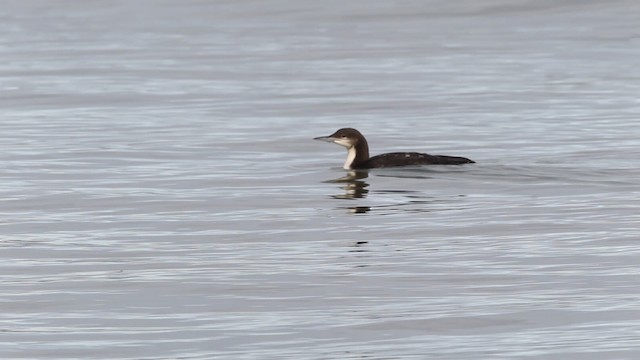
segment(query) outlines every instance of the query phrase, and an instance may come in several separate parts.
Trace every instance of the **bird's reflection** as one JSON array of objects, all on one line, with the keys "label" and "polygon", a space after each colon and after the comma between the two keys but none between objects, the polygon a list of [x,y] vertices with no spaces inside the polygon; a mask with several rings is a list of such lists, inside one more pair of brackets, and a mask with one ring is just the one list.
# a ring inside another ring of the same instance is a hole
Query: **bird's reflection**
[{"label": "bird's reflection", "polygon": [[354,253],[362,253],[370,251],[364,246],[366,245],[370,242],[366,241],[356,241],[352,246],[351,244],[352,249],[348,251]]},{"label": "bird's reflection", "polygon": [[[365,180],[370,176],[367,170],[349,170],[345,176],[336,179],[324,181],[326,183],[337,184],[341,192],[330,196],[334,199],[343,200],[349,200],[352,206],[338,206],[338,209],[346,210],[351,214],[365,214],[370,213],[374,210],[377,215],[386,215],[397,211],[425,213],[437,210],[443,210],[460,209],[466,194],[440,195],[434,195],[426,194],[423,190],[409,189],[377,189],[370,194],[370,184]],[[405,172],[401,173],[377,173],[376,176],[385,177],[394,177],[400,179],[411,179],[430,180],[433,176],[427,176],[422,173],[414,174]],[[354,200],[365,199],[372,194],[384,196],[392,203],[382,204],[378,201],[375,206],[352,205]]]},{"label": "bird's reflection", "polygon": [[340,188],[344,190],[344,194],[339,194],[331,196],[337,199],[356,199],[365,198],[370,190],[366,189],[370,186],[366,181],[362,180],[368,177],[368,171],[349,171],[346,176],[341,177],[337,179],[331,180],[326,181],[326,183],[335,183],[344,185]]},{"label": "bird's reflection", "polygon": [[[347,173],[347,175],[336,179],[325,181],[327,183],[332,183],[341,184],[340,188],[345,192],[340,194],[332,195],[332,198],[344,200],[352,200],[366,198],[369,192],[368,188],[370,184],[363,180],[367,178],[369,175],[367,171],[360,171],[352,170]],[[372,209],[368,206],[354,206],[350,207],[347,207],[348,211],[353,214],[363,214],[368,212]]]},{"label": "bird's reflection", "polygon": [[369,212],[371,209],[371,207],[367,206],[357,206],[355,207],[349,207],[349,211],[354,214],[363,214]]}]

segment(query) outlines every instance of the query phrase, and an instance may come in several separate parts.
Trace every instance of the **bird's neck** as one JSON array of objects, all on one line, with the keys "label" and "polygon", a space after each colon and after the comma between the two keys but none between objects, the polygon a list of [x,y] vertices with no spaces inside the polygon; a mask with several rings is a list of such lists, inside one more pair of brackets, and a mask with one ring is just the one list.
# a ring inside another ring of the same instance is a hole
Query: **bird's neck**
[{"label": "bird's neck", "polygon": [[347,170],[357,168],[369,159],[369,151],[367,142],[363,138],[353,146],[348,149],[348,153],[347,158],[344,164],[343,168]]}]

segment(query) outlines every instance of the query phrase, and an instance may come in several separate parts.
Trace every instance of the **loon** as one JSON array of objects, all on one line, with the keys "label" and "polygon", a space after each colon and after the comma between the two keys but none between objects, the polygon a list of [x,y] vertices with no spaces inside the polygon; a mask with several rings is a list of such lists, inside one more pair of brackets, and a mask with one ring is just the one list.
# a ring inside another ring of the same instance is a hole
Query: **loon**
[{"label": "loon", "polygon": [[432,155],[423,153],[411,152],[397,152],[378,155],[370,158],[369,153],[368,144],[365,138],[358,130],[351,128],[341,128],[331,135],[313,138],[317,140],[332,142],[347,148],[348,155],[343,167],[346,170],[378,168],[418,165],[459,165],[476,162],[464,157],[460,157],[440,155]]}]

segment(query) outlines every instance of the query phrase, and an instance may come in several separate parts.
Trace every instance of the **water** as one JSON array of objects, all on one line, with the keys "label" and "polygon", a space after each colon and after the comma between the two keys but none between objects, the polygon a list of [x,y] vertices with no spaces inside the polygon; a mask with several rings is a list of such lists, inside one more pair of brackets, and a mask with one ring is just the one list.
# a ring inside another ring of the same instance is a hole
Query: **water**
[{"label": "water", "polygon": [[[0,2],[0,107],[0,195],[0,269],[0,358],[11,359],[632,359],[640,357],[639,176],[640,51],[637,23],[638,4],[622,1],[491,1],[313,2],[272,0],[264,2],[139,1],[135,2],[60,1]],[[377,170],[353,176],[340,168],[346,154],[340,147],[310,140],[347,125],[367,134],[373,152],[410,150],[471,157],[476,165]]]}]

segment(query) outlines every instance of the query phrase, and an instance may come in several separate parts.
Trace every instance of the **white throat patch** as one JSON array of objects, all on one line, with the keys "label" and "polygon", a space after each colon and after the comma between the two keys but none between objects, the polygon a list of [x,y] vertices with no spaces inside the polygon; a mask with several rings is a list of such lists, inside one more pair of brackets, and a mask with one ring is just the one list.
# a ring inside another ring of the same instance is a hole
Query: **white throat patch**
[{"label": "white throat patch", "polygon": [[356,151],[355,146],[352,146],[348,148],[348,153],[347,158],[343,166],[344,169],[346,170],[350,170],[352,164],[355,159],[356,155]]}]

